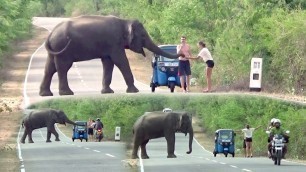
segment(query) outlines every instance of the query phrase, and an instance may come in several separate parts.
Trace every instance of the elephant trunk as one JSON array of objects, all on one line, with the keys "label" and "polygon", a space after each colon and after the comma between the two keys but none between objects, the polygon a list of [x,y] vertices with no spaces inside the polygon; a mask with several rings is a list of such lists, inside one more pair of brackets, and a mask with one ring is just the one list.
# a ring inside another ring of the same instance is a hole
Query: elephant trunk
[{"label": "elephant trunk", "polygon": [[194,132],[193,134],[193,129],[192,126],[189,130],[189,151],[185,153],[190,154],[192,152],[192,148],[193,138]]},{"label": "elephant trunk", "polygon": [[[66,118],[65,123],[67,123],[74,125],[79,125],[74,122],[68,119],[67,120]],[[67,124],[63,124],[65,125]]]},{"label": "elephant trunk", "polygon": [[159,55],[172,59],[176,59],[181,55],[177,54],[171,54],[166,52],[161,49],[155,44],[153,42],[150,38],[145,42],[145,46],[143,46],[152,52],[158,55]]}]

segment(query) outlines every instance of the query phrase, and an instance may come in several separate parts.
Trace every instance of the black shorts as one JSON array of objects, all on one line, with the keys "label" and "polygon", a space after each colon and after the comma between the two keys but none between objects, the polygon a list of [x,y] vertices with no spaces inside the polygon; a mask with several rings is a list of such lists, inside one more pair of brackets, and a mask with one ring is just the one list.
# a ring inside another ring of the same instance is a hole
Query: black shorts
[{"label": "black shorts", "polygon": [[93,128],[88,128],[88,135],[93,135]]},{"label": "black shorts", "polygon": [[212,68],[214,67],[214,61],[212,60],[208,60],[207,62],[206,60],[207,67]]},{"label": "black shorts", "polygon": [[252,138],[246,138],[245,141],[248,142],[252,142]]},{"label": "black shorts", "polygon": [[191,75],[190,63],[189,60],[183,61],[184,60],[179,60],[179,64],[178,73],[179,76],[190,75]]}]

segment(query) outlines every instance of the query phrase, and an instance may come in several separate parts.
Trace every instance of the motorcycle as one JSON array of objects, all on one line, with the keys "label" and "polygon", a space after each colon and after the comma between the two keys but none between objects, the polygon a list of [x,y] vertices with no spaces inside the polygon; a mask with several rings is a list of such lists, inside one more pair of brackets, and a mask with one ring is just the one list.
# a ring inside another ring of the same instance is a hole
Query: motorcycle
[{"label": "motorcycle", "polygon": [[[274,162],[274,165],[279,165],[281,164],[281,160],[283,157],[283,153],[286,141],[283,135],[279,135],[277,134],[275,135],[274,135],[272,140],[271,141],[271,157]],[[270,131],[266,131],[267,134],[270,134]],[[289,134],[289,131],[286,131],[286,134]]]},{"label": "motorcycle", "polygon": [[103,137],[103,134],[102,129],[98,129],[96,132],[96,138],[100,143]]}]

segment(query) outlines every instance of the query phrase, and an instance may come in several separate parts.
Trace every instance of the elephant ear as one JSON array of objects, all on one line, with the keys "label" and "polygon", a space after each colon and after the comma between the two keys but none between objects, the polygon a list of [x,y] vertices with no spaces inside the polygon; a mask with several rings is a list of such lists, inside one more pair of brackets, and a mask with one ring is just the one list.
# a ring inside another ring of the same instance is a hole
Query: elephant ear
[{"label": "elephant ear", "polygon": [[140,53],[144,56],[146,56],[143,49],[144,43],[143,36],[144,32],[146,32],[142,24],[137,20],[132,20],[134,21],[129,22],[127,30],[128,30],[127,39],[128,44],[127,47],[131,50],[137,53]]},{"label": "elephant ear", "polygon": [[181,130],[180,129],[182,125],[182,115],[179,115],[179,118],[177,120],[175,129],[177,130]]}]

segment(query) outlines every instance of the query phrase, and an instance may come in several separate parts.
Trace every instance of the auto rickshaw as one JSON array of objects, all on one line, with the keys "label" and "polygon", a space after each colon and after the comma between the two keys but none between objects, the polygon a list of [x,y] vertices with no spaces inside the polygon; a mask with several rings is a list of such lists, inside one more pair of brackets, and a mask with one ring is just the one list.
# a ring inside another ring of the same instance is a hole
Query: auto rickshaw
[{"label": "auto rickshaw", "polygon": [[236,156],[235,155],[235,139],[236,133],[231,129],[217,129],[215,133],[215,147],[213,153],[215,158],[218,153],[223,153],[227,158],[228,154],[232,154],[232,157]]},{"label": "auto rickshaw", "polygon": [[[152,92],[155,92],[155,88],[159,86],[166,86],[170,88],[170,92],[174,92],[175,86],[177,86],[181,87],[180,78],[178,75],[179,60],[177,59],[172,59],[158,55],[154,54],[152,61],[153,74],[151,80],[150,86]],[[176,47],[178,46],[174,45],[160,45],[159,47],[164,51],[171,54],[176,54],[177,52]]]},{"label": "auto rickshaw", "polygon": [[75,121],[76,124],[80,124],[79,125],[75,125],[73,128],[72,142],[73,140],[73,143],[75,139],[80,139],[82,143],[83,139],[87,141],[86,142],[88,141],[88,135],[87,122],[85,121]]}]

